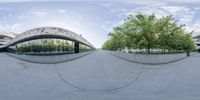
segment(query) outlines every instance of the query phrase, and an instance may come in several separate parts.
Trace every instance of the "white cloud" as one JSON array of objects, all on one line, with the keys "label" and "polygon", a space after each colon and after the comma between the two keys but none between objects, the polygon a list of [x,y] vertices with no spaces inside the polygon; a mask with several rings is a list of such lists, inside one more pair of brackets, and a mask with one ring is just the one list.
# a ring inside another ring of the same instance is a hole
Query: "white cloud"
[{"label": "white cloud", "polygon": [[167,1],[165,0],[125,0],[125,2],[133,4],[141,5],[150,6],[157,6],[166,5]]},{"label": "white cloud", "polygon": [[152,6],[162,6],[167,4],[178,3],[200,3],[200,0],[124,0],[124,2],[135,4],[141,5]]},{"label": "white cloud", "polygon": [[64,15],[67,19],[69,16],[69,15],[65,13]]},{"label": "white cloud", "polygon": [[195,11],[193,10],[190,9],[192,8],[182,7],[183,8],[174,14],[178,17],[179,17],[180,24],[181,23],[186,24],[191,22],[194,17],[195,13]]},{"label": "white cloud", "polygon": [[108,27],[104,24],[100,26],[102,27],[101,28],[106,31],[108,31]]},{"label": "white cloud", "polygon": [[165,6],[163,7],[159,7],[162,9],[169,12],[168,15],[171,14],[169,15],[173,15],[178,18],[179,22],[183,24],[188,23],[191,21],[192,21],[193,18],[195,13],[193,10],[190,10],[192,9],[184,6]]},{"label": "white cloud", "polygon": [[122,17],[123,18],[128,16],[129,15],[134,15],[140,12],[148,15],[153,13],[159,18],[160,18],[167,15],[167,12],[157,7],[151,7],[148,6],[144,7],[139,7],[132,10],[130,10],[130,9],[125,11],[124,9],[124,12],[119,13],[117,16],[120,18]]},{"label": "white cloud", "polygon": [[114,30],[112,29],[119,26],[121,26],[124,22],[124,20],[119,20],[121,21],[115,22],[113,23],[109,21],[105,21],[101,26],[101,28],[107,32],[108,33]]},{"label": "white cloud", "polygon": [[192,19],[195,13],[193,10],[190,10],[192,9],[184,6],[165,6],[163,7],[159,7],[162,9],[168,12],[167,14],[170,15],[174,15],[174,17],[177,17],[180,22],[181,23],[186,24],[184,23],[189,23]]},{"label": "white cloud", "polygon": [[0,25],[0,31],[11,32],[21,32],[21,27],[22,29],[23,24],[19,23],[13,23],[15,24],[10,24],[2,25],[4,24]]},{"label": "white cloud", "polygon": [[57,11],[60,13],[65,13],[67,11],[62,9]]},{"label": "white cloud", "polygon": [[8,17],[12,17],[14,15],[10,14],[9,13]]},{"label": "white cloud", "polygon": [[198,22],[190,26],[187,26],[186,28],[188,32],[189,30],[189,32],[194,30],[195,31],[193,35],[193,36],[200,35],[200,22]]},{"label": "white cloud", "polygon": [[81,19],[85,18],[81,15],[76,16],[80,19]]},{"label": "white cloud", "polygon": [[112,24],[111,23],[110,21],[105,21],[104,23],[108,25]]},{"label": "white cloud", "polygon": [[200,11],[200,7],[195,7],[194,10],[196,10]]},{"label": "white cloud", "polygon": [[101,28],[107,32],[110,32],[111,31],[112,23],[113,22],[108,21],[104,21],[102,25],[101,24]]},{"label": "white cloud", "polygon": [[96,20],[103,20],[99,17],[95,17]]},{"label": "white cloud", "polygon": [[43,17],[47,15],[47,13],[46,12],[38,11],[34,11],[36,12],[32,12],[32,14],[38,16],[39,17]]},{"label": "white cloud", "polygon": [[172,15],[176,18],[178,18],[179,22],[183,24],[188,23],[193,19],[195,12],[191,10],[192,9],[184,6],[159,6],[157,7],[140,7],[138,8],[134,11],[131,12],[141,12],[146,14],[150,14],[154,13],[158,18],[160,18],[164,16]]},{"label": "white cloud", "polygon": [[163,10],[158,7],[140,7],[136,8],[137,9],[130,11],[132,12],[126,13],[128,14],[132,14],[130,13],[135,14],[137,14],[135,13],[141,12],[148,15],[154,13],[156,17],[157,16],[159,18],[164,17],[162,16],[167,16],[168,13],[167,12]]},{"label": "white cloud", "polygon": [[107,3],[100,4],[104,7],[112,7],[114,4],[111,2]]},{"label": "white cloud", "polygon": [[20,19],[27,18],[28,16],[24,14],[20,15],[17,17]]},{"label": "white cloud", "polygon": [[125,13],[129,10],[128,9],[122,8],[113,8],[109,10],[111,11],[109,12],[114,13],[120,13],[118,12],[122,13],[120,12]]},{"label": "white cloud", "polygon": [[184,9],[184,7],[180,6],[162,6],[164,7],[159,7],[165,10],[171,12],[169,13],[173,13],[173,14],[178,12]]},{"label": "white cloud", "polygon": [[0,10],[7,11],[13,11],[11,10],[13,9],[9,8],[0,7]]},{"label": "white cloud", "polygon": [[191,22],[194,14],[192,13],[193,14],[188,15],[190,14],[183,15],[181,16],[180,21],[182,23],[187,23]]},{"label": "white cloud", "polygon": [[200,0],[168,0],[168,2],[173,2],[186,3],[199,3],[200,1]]}]

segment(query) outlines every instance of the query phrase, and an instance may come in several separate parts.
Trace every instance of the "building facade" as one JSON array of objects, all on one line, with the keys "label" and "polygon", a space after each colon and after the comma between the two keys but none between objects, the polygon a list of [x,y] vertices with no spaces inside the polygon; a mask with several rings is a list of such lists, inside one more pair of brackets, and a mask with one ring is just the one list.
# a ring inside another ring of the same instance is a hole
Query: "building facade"
[{"label": "building facade", "polygon": [[0,45],[5,45],[6,44],[11,40],[17,36],[17,33],[11,32],[0,32]]}]

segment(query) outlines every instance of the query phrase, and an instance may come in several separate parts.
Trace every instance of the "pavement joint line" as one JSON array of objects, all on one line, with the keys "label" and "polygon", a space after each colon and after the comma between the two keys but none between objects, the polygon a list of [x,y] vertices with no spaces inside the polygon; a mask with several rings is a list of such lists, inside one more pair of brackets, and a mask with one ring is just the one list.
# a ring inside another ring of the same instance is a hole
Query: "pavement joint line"
[{"label": "pavement joint line", "polygon": [[70,82],[63,78],[63,77],[59,71],[58,70],[56,66],[53,66],[58,76],[63,82],[72,87],[83,91],[96,91],[103,92],[101,91],[107,92],[111,91],[112,92],[114,90],[118,90],[129,87],[129,86],[134,84],[139,78],[142,74],[144,70],[144,67],[141,68],[141,71],[139,71],[135,78],[130,82],[127,84],[123,86],[115,88],[105,89],[100,90],[102,89],[89,89],[76,86],[70,83]]},{"label": "pavement joint line", "polygon": [[20,65],[24,67],[24,71],[25,70],[29,68],[31,67],[29,66],[28,66],[23,62],[18,62],[18,65]]}]

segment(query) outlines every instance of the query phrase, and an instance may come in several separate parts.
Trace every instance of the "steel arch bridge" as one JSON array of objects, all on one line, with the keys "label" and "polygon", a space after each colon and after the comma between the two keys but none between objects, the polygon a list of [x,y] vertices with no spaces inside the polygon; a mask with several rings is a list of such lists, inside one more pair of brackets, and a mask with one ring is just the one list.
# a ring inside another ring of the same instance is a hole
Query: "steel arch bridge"
[{"label": "steel arch bridge", "polygon": [[4,51],[10,46],[12,46],[19,43],[25,42],[31,40],[39,39],[50,38],[60,39],[69,40],[74,42],[75,52],[76,53],[80,52],[79,51],[79,45],[80,43],[89,47],[93,49],[95,49],[95,47],[85,39],[81,36],[76,33],[66,29],[55,27],[39,27],[41,28],[36,28],[29,30],[26,31],[18,35],[6,44],[5,45],[1,45],[0,48],[2,52],[2,50]]}]

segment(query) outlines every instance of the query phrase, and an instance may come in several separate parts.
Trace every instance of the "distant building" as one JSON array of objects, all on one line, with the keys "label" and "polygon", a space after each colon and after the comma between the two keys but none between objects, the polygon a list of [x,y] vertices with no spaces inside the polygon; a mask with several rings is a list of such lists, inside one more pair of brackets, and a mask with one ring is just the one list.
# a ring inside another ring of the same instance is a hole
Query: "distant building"
[{"label": "distant building", "polygon": [[0,32],[0,45],[4,45],[8,43],[8,42],[17,36],[17,33],[9,32]]},{"label": "distant building", "polygon": [[195,41],[198,52],[200,52],[200,35],[193,37],[194,41]]}]

